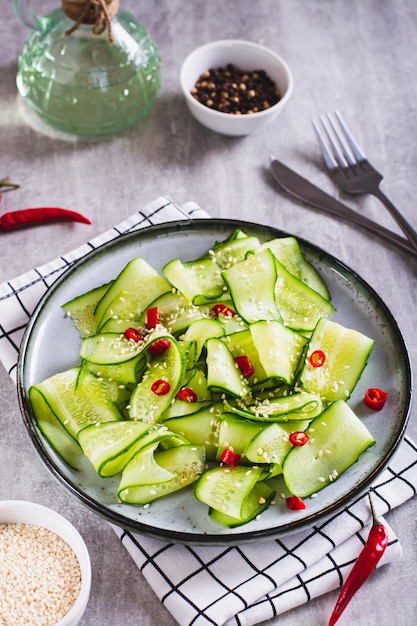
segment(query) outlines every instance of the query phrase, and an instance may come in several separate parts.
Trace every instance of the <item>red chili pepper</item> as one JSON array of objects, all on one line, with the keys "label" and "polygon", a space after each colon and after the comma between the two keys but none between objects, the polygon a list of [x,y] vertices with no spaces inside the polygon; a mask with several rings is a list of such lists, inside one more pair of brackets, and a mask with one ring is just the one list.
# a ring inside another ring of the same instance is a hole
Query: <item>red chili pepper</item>
[{"label": "red chili pepper", "polygon": [[323,366],[326,360],[326,356],[325,353],[321,350],[316,350],[311,353],[311,354],[309,358],[309,361],[312,366],[316,368],[321,367]]},{"label": "red chili pepper", "polygon": [[3,214],[0,218],[0,228],[7,230],[12,230],[33,225],[55,222],[65,221],[78,222],[88,224],[92,224],[88,218],[77,212],[59,208],[30,208]]},{"label": "red chili pepper", "polygon": [[385,526],[377,520],[372,500],[370,494],[368,493],[372,514],[373,524],[364,547],[360,553],[342,588],[334,609],[329,621],[328,626],[334,626],[353,596],[365,582],[375,569],[377,564],[383,555],[388,544],[388,534]]},{"label": "red chili pepper", "polygon": [[228,317],[232,317],[236,315],[235,311],[226,305],[221,303],[218,303],[212,307],[212,311],[215,316],[224,315],[222,316]]},{"label": "red chili pepper", "polygon": [[250,378],[255,372],[255,370],[252,365],[248,357],[244,355],[245,356],[238,356],[234,358],[235,361],[242,373],[245,378]]},{"label": "red chili pepper", "polygon": [[302,510],[306,509],[306,506],[304,502],[300,497],[296,496],[291,496],[286,498],[286,502],[289,509],[294,510]]},{"label": "red chili pepper", "polygon": [[197,395],[194,390],[188,387],[184,388],[179,391],[178,396],[180,400],[192,403],[197,401]]},{"label": "red chili pepper", "polygon": [[148,329],[153,329],[157,326],[159,322],[159,318],[158,307],[152,307],[146,310],[146,324]]},{"label": "red chili pepper", "polygon": [[290,443],[295,446],[302,446],[306,444],[309,440],[309,438],[308,434],[302,431],[295,431],[290,434],[289,439]]},{"label": "red chili pepper", "polygon": [[134,342],[138,342],[142,339],[142,335],[140,334],[138,330],[132,327],[130,327],[125,330],[124,335],[127,339]]},{"label": "red chili pepper", "polygon": [[226,448],[223,452],[220,458],[220,460],[228,465],[235,467],[237,466],[241,458],[241,455],[234,452],[230,448]]},{"label": "red chili pepper", "polygon": [[169,393],[171,387],[168,381],[161,379],[159,379],[153,383],[151,387],[152,392],[158,396],[163,396]]},{"label": "red chili pepper", "polygon": [[389,394],[386,392],[378,388],[369,388],[366,393],[364,399],[365,404],[370,408],[374,410],[381,410],[385,404]]},{"label": "red chili pepper", "polygon": [[165,338],[161,338],[159,339],[158,339],[148,346],[148,351],[154,356],[159,356],[161,355],[168,350],[171,345],[171,341]]}]

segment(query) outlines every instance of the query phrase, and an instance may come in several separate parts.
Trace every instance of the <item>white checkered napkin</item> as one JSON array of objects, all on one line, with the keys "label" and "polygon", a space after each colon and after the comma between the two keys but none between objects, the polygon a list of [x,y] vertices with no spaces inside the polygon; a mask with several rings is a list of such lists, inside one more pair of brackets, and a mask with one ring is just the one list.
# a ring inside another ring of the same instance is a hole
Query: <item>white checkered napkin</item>
[{"label": "white checkered napkin", "polygon": [[[345,510],[317,526],[281,539],[233,547],[215,547],[189,546],[168,543],[124,531],[118,527],[114,529],[154,591],[180,625],[248,626],[270,618],[339,586],[352,566],[369,532],[370,514],[367,499],[363,496]],[[124,233],[154,224],[187,218],[208,218],[208,214],[192,202],[181,208],[166,197],[160,197],[125,221],[73,251],[53,261],[0,285],[0,359],[12,378],[16,379],[16,366],[19,347],[24,330],[32,312],[47,289],[72,263],[100,245]],[[417,446],[407,437],[388,467],[373,487],[374,499],[378,515],[382,515],[415,495],[417,488]],[[389,532],[389,545],[380,564],[386,563],[401,556],[401,547],[392,529],[387,525]]]},{"label": "white checkered napkin", "polygon": [[[370,509],[366,494],[355,501],[350,507],[309,529],[278,539],[232,547],[190,546],[168,543],[114,528],[139,568],[161,600],[181,626],[223,625],[228,626],[249,626],[271,618],[340,586],[352,567],[367,538],[370,528]],[[389,466],[372,487],[373,499],[378,515],[388,529],[389,545],[379,565],[385,564],[401,556],[402,550],[398,539],[382,515],[415,495],[417,486],[417,446],[406,438]]]}]

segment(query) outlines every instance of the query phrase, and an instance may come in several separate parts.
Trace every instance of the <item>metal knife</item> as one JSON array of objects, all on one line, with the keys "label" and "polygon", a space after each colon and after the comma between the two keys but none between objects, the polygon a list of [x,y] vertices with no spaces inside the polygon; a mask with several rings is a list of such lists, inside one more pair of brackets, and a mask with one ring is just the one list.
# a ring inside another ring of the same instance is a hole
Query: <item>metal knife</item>
[{"label": "metal knife", "polygon": [[283,189],[293,196],[340,219],[356,224],[386,240],[398,246],[404,250],[417,256],[417,251],[410,245],[406,239],[398,235],[351,209],[346,205],[328,194],[289,168],[271,155],[270,160],[271,170],[275,180]]}]

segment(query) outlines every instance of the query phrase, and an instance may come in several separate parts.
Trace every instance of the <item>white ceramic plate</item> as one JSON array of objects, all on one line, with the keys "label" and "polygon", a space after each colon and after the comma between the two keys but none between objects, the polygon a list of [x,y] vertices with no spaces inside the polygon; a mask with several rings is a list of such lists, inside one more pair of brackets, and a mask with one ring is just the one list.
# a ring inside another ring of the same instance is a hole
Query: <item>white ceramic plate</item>
[{"label": "white ceramic plate", "polygon": [[[195,499],[191,488],[162,498],[147,508],[122,504],[117,499],[118,478],[102,479],[96,475],[87,461],[80,471],[73,471],[62,462],[37,428],[27,395],[30,386],[53,374],[79,364],[80,339],[76,330],[62,312],[61,305],[74,297],[116,277],[127,262],[140,255],[159,271],[167,261],[179,256],[184,261],[197,258],[211,248],[216,240],[226,239],[237,227],[263,241],[288,234],[272,228],[245,222],[215,219],[177,222],[167,225],[155,226],[124,236],[105,244],[79,261],[57,280],[40,302],[27,328],[21,347],[18,371],[18,395],[23,418],[38,453],[49,469],[69,491],[91,509],[113,523],[134,531],[167,540],[185,543],[226,545],[246,542],[283,535],[311,524],[334,513],[363,492],[388,463],[404,435],[410,409],[411,391],[411,373],[408,355],[400,330],[386,306],[372,288],[350,269],[333,257],[305,241],[298,239],[305,255],[321,273],[329,288],[337,311],[334,319],[375,339],[375,345],[367,366],[348,403],[375,436],[376,444],[362,455],[359,460],[334,483],[322,490],[316,498],[307,500],[307,508],[303,511],[289,511],[279,495],[282,489],[277,478],[277,504],[272,505],[255,521],[236,529],[223,528],[208,517],[207,507]],[[374,413],[364,406],[363,397],[368,387],[379,387],[389,392],[389,401],[383,411]]]}]

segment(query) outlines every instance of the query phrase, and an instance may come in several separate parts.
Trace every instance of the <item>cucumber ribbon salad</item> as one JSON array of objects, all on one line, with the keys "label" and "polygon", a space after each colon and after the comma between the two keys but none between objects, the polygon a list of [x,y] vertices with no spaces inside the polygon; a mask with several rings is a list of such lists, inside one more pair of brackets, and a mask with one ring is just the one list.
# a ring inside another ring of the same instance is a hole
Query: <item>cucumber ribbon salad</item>
[{"label": "cucumber ribbon salad", "polygon": [[159,273],[142,258],[133,258],[115,279],[62,305],[81,336],[80,361],[69,370],[55,374],[30,388],[29,398],[40,430],[63,460],[75,470],[85,456],[100,477],[120,477],[116,499],[124,503],[143,505],[191,485],[197,500],[207,506],[211,519],[232,529],[253,520],[274,501],[274,476],[284,481],[289,509],[306,509],[305,498],[313,496],[349,468],[375,439],[347,402],[367,362],[374,340],[331,319],[335,312],[327,286],[314,267],[304,257],[294,236],[262,242],[238,229],[196,261],[171,260]]}]

